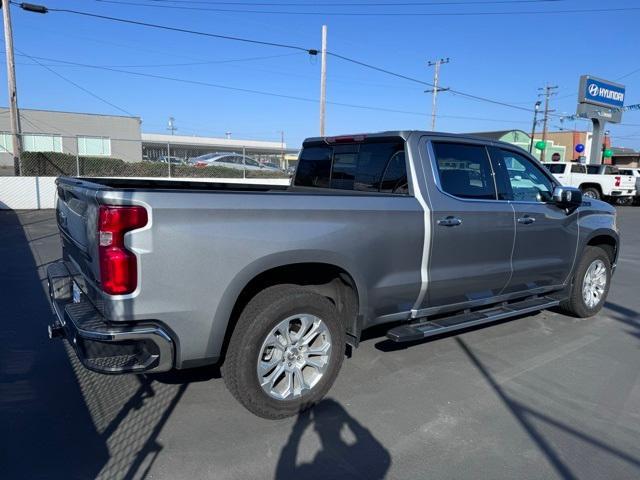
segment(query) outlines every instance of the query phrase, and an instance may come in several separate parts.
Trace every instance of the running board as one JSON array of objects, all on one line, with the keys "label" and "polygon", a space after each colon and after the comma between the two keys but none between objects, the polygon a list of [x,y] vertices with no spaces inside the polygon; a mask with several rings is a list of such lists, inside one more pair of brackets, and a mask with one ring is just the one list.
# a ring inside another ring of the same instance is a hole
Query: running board
[{"label": "running board", "polygon": [[395,342],[404,342],[417,341],[429,337],[461,329],[493,322],[519,315],[537,311],[557,306],[560,301],[549,297],[536,297],[527,300],[495,306],[485,309],[461,313],[451,316],[415,324],[403,325],[390,329],[387,333],[387,338]]}]

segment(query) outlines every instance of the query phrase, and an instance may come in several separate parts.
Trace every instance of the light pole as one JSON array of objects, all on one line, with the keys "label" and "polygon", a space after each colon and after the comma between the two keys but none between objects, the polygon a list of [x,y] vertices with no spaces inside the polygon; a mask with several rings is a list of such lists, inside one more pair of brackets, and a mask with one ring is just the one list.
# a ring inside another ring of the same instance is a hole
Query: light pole
[{"label": "light pole", "polygon": [[[13,38],[9,1],[0,1],[3,12],[3,19],[5,46],[7,69],[9,112],[10,118],[14,167],[17,175],[21,175],[22,138],[21,133],[18,105],[14,55]],[[43,14],[47,13],[47,7],[27,3],[23,3],[19,5],[23,10]]]},{"label": "light pole", "polygon": [[535,133],[535,127],[536,129],[538,111],[539,111],[541,105],[541,101],[537,100],[535,104],[534,109],[534,118],[533,120],[531,136],[529,148],[529,153],[532,153]]}]

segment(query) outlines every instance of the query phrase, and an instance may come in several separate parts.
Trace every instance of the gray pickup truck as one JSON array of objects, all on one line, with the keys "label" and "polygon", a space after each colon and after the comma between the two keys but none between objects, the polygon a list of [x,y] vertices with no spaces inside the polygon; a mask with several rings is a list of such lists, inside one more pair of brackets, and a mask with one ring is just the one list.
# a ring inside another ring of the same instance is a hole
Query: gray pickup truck
[{"label": "gray pickup truck", "polygon": [[48,268],[48,281],[55,318],[49,329],[50,337],[66,337],[87,369],[105,373],[157,372],[219,363],[229,390],[251,412],[267,418],[287,417],[313,405],[326,394],[338,374],[347,348],[357,348],[363,329],[388,323],[387,337],[394,342],[415,342],[427,337],[557,306],[579,317],[593,316],[603,306],[620,247],[614,207],[594,199],[583,199],[579,190],[562,186],[541,164],[521,149],[508,144],[457,135],[415,131],[396,131],[372,134],[306,139],[291,186],[261,186],[144,179],[58,178],[57,218],[63,245],[63,259]]}]

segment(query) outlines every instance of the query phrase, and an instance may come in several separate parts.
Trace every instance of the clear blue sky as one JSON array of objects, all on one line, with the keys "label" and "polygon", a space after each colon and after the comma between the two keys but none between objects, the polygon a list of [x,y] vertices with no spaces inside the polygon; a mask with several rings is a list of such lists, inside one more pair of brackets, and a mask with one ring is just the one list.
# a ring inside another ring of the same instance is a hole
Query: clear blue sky
[{"label": "clear blue sky", "polygon": [[[215,33],[297,45],[308,48],[320,48],[321,24],[328,24],[328,50],[430,82],[434,71],[425,64],[431,59],[450,56],[451,62],[441,68],[441,85],[527,107],[535,103],[538,88],[548,83],[560,86],[551,106],[561,113],[574,113],[579,75],[588,73],[627,84],[626,104],[640,103],[639,10],[580,13],[478,16],[336,16],[332,12],[394,13],[539,11],[639,7],[640,3],[632,0],[569,0],[541,3],[374,7],[340,7],[312,1],[316,6],[232,6],[204,0],[198,2],[129,0],[134,3],[274,11],[323,12],[317,15],[296,15],[184,10],[106,3],[97,1],[33,0],[53,8],[68,8]],[[302,52],[163,31],[56,12],[40,15],[12,8],[16,49],[29,55],[116,68],[314,99],[319,97],[320,61]],[[304,137],[318,135],[318,104],[72,66],[40,60],[60,74],[127,111],[143,118],[143,132],[165,131],[168,116],[175,116],[179,134],[222,135],[229,130],[235,138],[279,139],[281,129],[289,146],[296,148]],[[432,101],[423,86],[372,71],[329,57],[327,100],[417,113],[395,113],[327,105],[327,134],[407,128],[428,128]],[[29,108],[121,114],[117,109],[76,88],[26,57],[16,56],[20,106]],[[531,113],[442,93],[439,98],[437,130],[457,132],[519,128],[530,131]],[[610,127],[615,145],[640,148],[640,111],[625,112],[623,125]],[[6,88],[1,89],[0,104],[7,105]],[[243,59],[226,63],[186,64]],[[577,128],[586,129],[588,122],[578,121]],[[551,130],[560,125],[555,118],[550,123]],[[485,120],[453,118],[474,116]]]}]

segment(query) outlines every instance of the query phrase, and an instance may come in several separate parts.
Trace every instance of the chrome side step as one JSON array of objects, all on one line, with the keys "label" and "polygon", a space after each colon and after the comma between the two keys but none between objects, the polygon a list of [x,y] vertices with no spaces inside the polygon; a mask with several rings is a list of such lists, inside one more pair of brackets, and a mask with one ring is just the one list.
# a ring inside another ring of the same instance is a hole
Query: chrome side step
[{"label": "chrome side step", "polygon": [[404,342],[417,341],[429,337],[461,329],[493,322],[519,315],[537,311],[557,306],[561,301],[548,297],[536,297],[513,303],[503,304],[485,309],[461,313],[447,317],[415,324],[402,325],[391,329],[387,332],[387,338],[395,342]]}]

